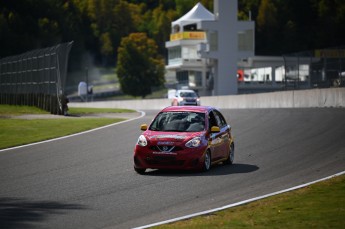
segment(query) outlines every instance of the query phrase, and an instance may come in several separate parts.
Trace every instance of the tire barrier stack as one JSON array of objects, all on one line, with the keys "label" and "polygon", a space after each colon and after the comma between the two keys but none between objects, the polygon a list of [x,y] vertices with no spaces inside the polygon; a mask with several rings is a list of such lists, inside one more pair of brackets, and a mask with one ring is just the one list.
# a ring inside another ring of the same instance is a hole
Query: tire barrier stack
[{"label": "tire barrier stack", "polygon": [[33,50],[19,55],[7,57],[0,59],[0,104],[36,106],[51,113],[60,115],[64,114],[67,107],[67,98],[65,95],[65,85],[67,73],[68,59],[69,53],[73,43],[73,42],[63,43],[55,46],[42,49]]}]

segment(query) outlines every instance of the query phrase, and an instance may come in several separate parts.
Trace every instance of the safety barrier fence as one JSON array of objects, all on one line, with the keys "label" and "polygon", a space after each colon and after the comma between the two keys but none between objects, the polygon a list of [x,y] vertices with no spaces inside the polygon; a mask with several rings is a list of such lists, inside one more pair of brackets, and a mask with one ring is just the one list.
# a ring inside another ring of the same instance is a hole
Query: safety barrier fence
[{"label": "safety barrier fence", "polygon": [[[208,106],[213,106],[222,109],[242,109],[265,108],[331,108],[329,107],[338,108],[345,108],[345,87],[340,87],[338,88],[325,88],[319,89],[319,88],[304,90],[294,90],[274,92],[253,94],[252,94],[217,96],[201,96],[201,105]],[[68,105],[71,107],[81,107],[104,108],[123,108],[139,110],[160,110],[171,105],[172,100],[165,98],[166,99],[122,100],[88,102],[72,102]]]},{"label": "safety barrier fence", "polygon": [[336,47],[334,48],[320,49],[309,51],[283,55],[285,72],[285,89],[294,89],[317,88],[340,87],[345,87],[345,47]]},{"label": "safety barrier fence", "polygon": [[63,114],[66,109],[66,104],[65,87],[69,53],[73,43],[73,42],[63,43],[55,46],[42,49],[33,50],[19,55],[7,57],[0,59],[0,104],[35,106],[50,112],[52,114]]}]

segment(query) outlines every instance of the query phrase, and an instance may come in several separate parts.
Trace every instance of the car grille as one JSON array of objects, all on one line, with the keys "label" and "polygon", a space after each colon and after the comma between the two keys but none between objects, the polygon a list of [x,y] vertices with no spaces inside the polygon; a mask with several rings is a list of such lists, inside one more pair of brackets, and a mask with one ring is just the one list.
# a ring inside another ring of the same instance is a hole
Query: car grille
[{"label": "car grille", "polygon": [[172,156],[155,156],[151,158],[149,158],[149,157],[145,159],[146,163],[150,165],[168,165],[177,166],[181,166],[185,163],[184,162],[183,160],[176,160],[176,157]]},{"label": "car grille", "polygon": [[151,146],[150,149],[154,151],[167,152],[176,152],[181,150],[184,148],[177,146],[167,146],[159,145],[161,146],[156,145],[155,146]]}]

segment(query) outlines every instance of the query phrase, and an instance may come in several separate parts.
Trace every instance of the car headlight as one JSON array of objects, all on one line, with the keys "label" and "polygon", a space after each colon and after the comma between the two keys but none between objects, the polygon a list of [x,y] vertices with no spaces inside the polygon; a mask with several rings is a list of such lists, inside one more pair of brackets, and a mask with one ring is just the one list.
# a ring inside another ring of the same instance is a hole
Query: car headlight
[{"label": "car headlight", "polygon": [[185,144],[186,147],[191,148],[199,147],[201,144],[201,139],[200,137],[196,137],[192,139]]},{"label": "car headlight", "polygon": [[147,141],[144,135],[140,135],[138,139],[137,145],[138,144],[140,146],[146,146],[147,145]]}]

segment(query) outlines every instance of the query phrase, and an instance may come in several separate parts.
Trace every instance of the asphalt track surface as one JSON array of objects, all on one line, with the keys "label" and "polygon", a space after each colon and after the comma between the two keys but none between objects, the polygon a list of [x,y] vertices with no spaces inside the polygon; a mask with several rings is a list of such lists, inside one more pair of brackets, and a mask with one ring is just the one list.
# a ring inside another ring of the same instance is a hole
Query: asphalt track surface
[{"label": "asphalt track surface", "polygon": [[0,152],[0,228],[132,228],[218,207],[299,185],[340,172],[345,170],[345,109],[330,108],[326,109],[264,109],[222,110],[223,114],[231,125],[235,136],[236,149],[235,164],[231,166],[217,165],[207,173],[151,170],[144,176],[136,174],[133,170],[132,158],[134,145],[141,132],[138,127],[143,123],[149,123],[157,111],[146,111],[146,115],[142,118],[92,132],[68,138],[36,145]]}]

